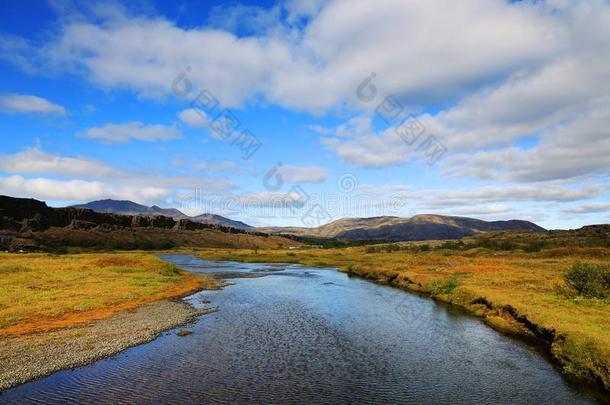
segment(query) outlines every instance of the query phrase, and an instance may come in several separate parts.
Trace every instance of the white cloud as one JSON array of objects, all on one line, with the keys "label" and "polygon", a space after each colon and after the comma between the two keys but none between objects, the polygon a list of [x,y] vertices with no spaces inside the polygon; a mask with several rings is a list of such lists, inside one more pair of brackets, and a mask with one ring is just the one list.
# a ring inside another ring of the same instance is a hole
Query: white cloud
[{"label": "white cloud", "polygon": [[169,194],[169,190],[158,187],[144,187],[140,188],[127,186],[113,186],[97,181],[70,180],[64,181],[45,178],[25,178],[19,175],[0,177],[0,193],[17,197],[35,198],[45,200],[72,201],[87,201],[108,198],[127,199],[138,202],[143,202],[163,198]]},{"label": "white cloud", "polygon": [[[231,181],[190,175],[158,175],[118,169],[105,162],[84,157],[67,157],[57,155],[34,148],[9,155],[0,156],[0,172],[14,175],[0,177],[0,194],[22,197],[30,197],[54,200],[87,201],[92,199],[111,198],[128,199],[140,202],[150,202],[173,195],[185,189],[205,189],[208,196],[226,193],[235,187]],[[26,175],[39,175],[39,177],[32,178]],[[62,179],[49,178],[56,175]],[[224,165],[228,169],[230,165]]]},{"label": "white cloud", "polygon": [[607,192],[609,187],[596,185],[572,187],[567,187],[559,184],[547,183],[540,183],[535,185],[516,185],[494,186],[445,190],[430,190],[423,193],[421,202],[424,207],[435,208],[470,206],[477,204],[484,204],[515,201],[536,202],[570,202],[595,198]]},{"label": "white cloud", "polygon": [[304,209],[307,202],[305,197],[299,193],[295,192],[261,192],[234,194],[230,193],[219,196],[210,196],[204,192],[194,195],[191,193],[184,195],[180,198],[181,204],[180,209],[184,212],[190,215],[198,215],[205,212],[213,212],[233,218],[245,218],[249,223],[254,219],[268,218],[283,219],[293,218],[298,214],[299,210]]},{"label": "white cloud", "polygon": [[[607,173],[608,137],[606,114],[610,101],[610,70],[606,69],[610,62],[610,8],[607,3],[594,0],[575,5],[571,3],[539,3],[539,11],[545,15],[544,20],[552,25],[553,39],[562,38],[560,46],[551,40],[557,47],[538,62],[513,68],[507,78],[484,86],[460,99],[454,106],[433,115],[424,114],[419,117],[428,134],[435,134],[448,149],[449,163],[445,172],[486,179],[520,181],[534,181],[572,178],[593,173]],[[386,167],[400,164],[414,156],[413,149],[400,142],[390,125],[386,130],[363,130],[347,122],[341,135],[336,129],[333,137],[322,139],[322,143],[348,164],[366,167]],[[405,103],[404,93],[391,86],[380,86],[378,72],[375,85],[386,93],[401,96],[406,112],[411,105]],[[534,147],[513,146],[519,139]],[[538,7],[522,3],[523,11]],[[430,65],[427,59],[422,64],[426,71]]]},{"label": "white cloud", "polygon": [[249,207],[266,207],[284,209],[291,207],[301,207],[305,202],[304,198],[301,194],[294,192],[262,192],[256,193],[246,194],[230,197],[235,203],[245,209]]},{"label": "white cloud", "polygon": [[[593,54],[580,54],[560,59],[538,69],[516,73],[498,87],[485,89],[465,97],[454,107],[434,115],[424,114],[418,118],[428,134],[435,134],[448,149],[449,162],[445,172],[480,178],[502,180],[533,181],[570,178],[607,169],[606,157],[610,152],[608,132],[610,88],[599,83],[610,83],[610,71],[606,67],[610,62],[610,52]],[[321,139],[323,143],[347,163],[359,166],[385,167],[400,164],[413,155],[413,147],[401,142],[391,126],[387,130],[376,131],[371,128],[356,127],[348,122],[334,130],[334,137]],[[520,140],[528,140],[534,147],[511,146]]]},{"label": "white cloud", "polygon": [[31,51],[37,48],[27,39],[15,36],[0,34],[0,59],[9,61],[24,71],[24,72],[33,74],[37,72],[37,68],[34,67],[35,63],[33,63],[33,57],[36,57],[36,53]]},{"label": "white cloud", "polygon": [[66,109],[62,106],[51,102],[43,98],[34,95],[12,94],[6,94],[4,95],[0,95],[0,111],[3,111],[11,113],[32,114],[38,113],[45,114],[67,115]]},{"label": "white cloud", "polygon": [[366,75],[376,72],[376,86],[387,94],[391,93],[414,103],[441,98],[478,85],[518,67],[533,63],[556,49],[557,44],[551,33],[551,22],[534,7],[495,1],[467,1],[449,5],[444,1],[408,2],[398,0],[379,2],[338,0],[331,2],[313,19],[305,31],[299,50],[315,59],[316,63],[305,63],[299,59],[291,61],[293,67],[278,72],[273,78],[273,98],[288,106],[313,110],[330,107],[345,101],[354,102],[356,88]]},{"label": "white cloud", "polygon": [[446,168],[447,172],[459,175],[487,179],[531,182],[536,181],[577,178],[581,176],[597,174],[606,175],[610,174],[608,159],[610,155],[610,137],[608,132],[610,127],[610,97],[604,99],[601,107],[582,114],[568,123],[544,133],[539,143],[532,147],[519,147],[515,146],[499,149],[454,155],[450,159]]},{"label": "white cloud", "polygon": [[186,124],[192,127],[201,128],[207,128],[209,124],[209,120],[205,112],[194,108],[189,108],[191,109],[186,109],[182,111],[178,114],[179,119]]},{"label": "white cloud", "polygon": [[296,183],[320,183],[327,179],[328,175],[324,169],[316,166],[302,167],[290,165],[282,165],[279,169],[279,173],[285,181]]},{"label": "white cloud", "polygon": [[542,182],[531,185],[515,184],[508,184],[501,186],[464,187],[442,188],[422,188],[397,183],[381,185],[359,184],[357,192],[358,198],[374,199],[396,201],[402,201],[404,206],[408,205],[417,213],[426,212],[432,210],[448,214],[452,213],[456,215],[505,213],[519,204],[545,204],[549,203],[558,204],[565,204],[597,198],[610,193],[610,186],[593,184],[585,185],[569,185],[556,182]]},{"label": "white cloud", "polygon": [[593,202],[595,203],[586,204],[568,208],[565,209],[564,212],[570,214],[580,214],[603,213],[610,213],[610,203],[604,202]]},{"label": "white cloud", "polygon": [[232,3],[228,4],[221,4],[212,8],[207,22],[209,27],[223,30],[231,32],[242,32],[242,33],[263,35],[277,27],[280,20],[281,11],[280,7],[265,8],[257,6],[244,5],[237,3]]},{"label": "white cloud", "polygon": [[285,3],[285,8],[288,15],[287,19],[290,21],[297,22],[301,19],[314,18],[323,8],[323,7],[329,3],[329,0],[311,0],[307,1],[295,0],[287,0]]},{"label": "white cloud", "polygon": [[107,143],[125,143],[133,139],[151,142],[154,141],[167,141],[179,138],[182,136],[178,128],[173,126],[159,125],[146,125],[140,122],[130,122],[123,124],[107,124],[101,127],[91,128],[79,133],[79,136],[86,138],[98,140]]},{"label": "white cloud", "polygon": [[[13,174],[26,175],[54,175],[66,178],[83,178],[87,179],[94,178],[106,181],[118,182],[135,187],[148,188],[152,185],[170,189],[204,187],[211,193],[226,191],[233,188],[233,184],[228,180],[203,178],[191,175],[172,176],[168,175],[155,175],[119,169],[110,165],[106,162],[85,157],[73,157],[56,155],[36,148],[32,148],[13,154],[0,156],[0,171]],[[207,169],[222,170],[232,170],[237,167],[231,162],[223,162],[216,164],[210,164]]]},{"label": "white cloud", "polygon": [[234,162],[228,161],[222,162],[199,162],[192,164],[192,168],[197,170],[210,171],[222,171],[239,172],[240,168]]},{"label": "white cloud", "polygon": [[[507,3],[503,1],[467,0],[454,5],[440,0],[433,0],[420,3],[391,0],[376,3],[365,0],[337,0],[326,2],[290,2],[283,6],[287,15],[285,22],[278,18],[278,9],[264,10],[257,8],[231,7],[225,10],[224,21],[235,21],[231,26],[261,26],[263,30],[251,29],[254,35],[239,37],[229,31],[207,27],[184,29],[164,19],[130,15],[118,7],[114,11],[94,9],[88,17],[65,18],[59,35],[43,45],[37,54],[53,66],[63,69],[70,67],[102,87],[128,87],[145,96],[157,97],[167,94],[175,77],[190,65],[189,79],[195,87],[208,89],[227,106],[238,106],[261,95],[269,101],[300,110],[323,111],[344,102],[356,103],[355,90],[363,78],[374,70],[377,74],[379,88],[419,104],[425,100],[438,100],[494,80],[517,68],[536,64],[561,48],[563,37],[555,26],[558,20],[540,6],[523,3]],[[12,51],[19,54],[20,46]]]},{"label": "white cloud", "polygon": [[361,167],[387,167],[403,163],[409,154],[408,146],[390,129],[378,134],[372,131],[367,134],[357,135],[350,139],[332,138],[323,138],[322,143],[326,148],[336,153],[338,157],[348,164]]},{"label": "white cloud", "polygon": [[99,177],[120,176],[122,172],[111,167],[107,163],[87,158],[67,157],[57,156],[39,149],[32,148],[12,155],[4,155],[0,156],[0,171],[11,173],[32,174],[52,174],[71,177]]},{"label": "white cloud", "polygon": [[323,126],[314,124],[308,126],[309,129],[321,135],[330,135],[332,132],[332,130]]},{"label": "white cloud", "polygon": [[[571,2],[560,0],[510,2],[501,0],[466,0],[459,2],[386,0],[374,3],[368,0],[290,1],[270,9],[230,7],[218,10],[216,22],[228,17],[222,25],[183,28],[151,13],[135,16],[116,6],[96,7],[87,15],[59,19],[59,29],[40,44],[12,37],[0,44],[0,55],[29,71],[36,65],[78,73],[103,89],[129,89],[139,96],[161,98],[171,94],[172,83],[181,71],[187,74],[178,85],[190,85],[189,100],[205,87],[219,100],[222,107],[275,104],[295,110],[355,117],[334,128],[309,127],[320,134],[323,145],[347,164],[364,167],[391,167],[416,156],[391,128],[372,126],[373,110],[385,95],[394,95],[405,105],[405,112],[416,113],[429,134],[434,134],[448,147],[443,174],[494,181],[494,185],[468,189],[428,190],[429,194],[414,196],[418,208],[449,209],[463,205],[489,211],[507,208],[506,201],[564,203],[594,198],[608,192],[603,184],[609,174],[610,82],[610,4],[602,0]],[[178,128],[131,123],[92,128],[81,135],[109,142],[125,142],[130,139],[165,140],[180,136]],[[356,88],[369,73],[375,72],[376,100],[369,103],[356,99]],[[294,168],[285,175],[304,181],[320,181],[327,176],[323,169]],[[191,108],[177,114],[182,124],[205,128],[208,119]],[[65,163],[40,159],[34,162],[60,172]],[[165,178],[159,184],[195,182],[196,178]],[[249,34],[240,36],[231,31],[241,27]],[[200,168],[213,171],[213,163]]]},{"label": "white cloud", "polygon": [[179,190],[199,188],[206,191],[206,195],[213,196],[219,193],[224,193],[233,188],[233,184],[229,181],[183,176],[168,176],[164,177],[142,176],[131,174],[116,180],[108,179],[90,181],[92,180],[74,179],[60,180],[43,177],[28,178],[21,175],[0,176],[0,194],[18,197],[36,198],[46,200],[87,202],[92,200],[109,198],[116,199],[126,199],[141,203],[150,203],[179,193]]}]

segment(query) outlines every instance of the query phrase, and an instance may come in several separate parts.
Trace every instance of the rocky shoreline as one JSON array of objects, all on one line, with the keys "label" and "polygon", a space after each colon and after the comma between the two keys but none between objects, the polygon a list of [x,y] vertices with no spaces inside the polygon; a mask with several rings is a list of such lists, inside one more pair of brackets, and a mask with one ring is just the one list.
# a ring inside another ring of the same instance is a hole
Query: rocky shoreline
[{"label": "rocky shoreline", "polygon": [[86,365],[134,346],[152,341],[165,331],[194,321],[198,316],[211,312],[210,309],[197,309],[181,300],[162,300],[141,307],[134,311],[119,313],[109,318],[86,325],[37,334],[4,338],[0,340],[0,392],[31,380],[45,376],[57,371]]}]

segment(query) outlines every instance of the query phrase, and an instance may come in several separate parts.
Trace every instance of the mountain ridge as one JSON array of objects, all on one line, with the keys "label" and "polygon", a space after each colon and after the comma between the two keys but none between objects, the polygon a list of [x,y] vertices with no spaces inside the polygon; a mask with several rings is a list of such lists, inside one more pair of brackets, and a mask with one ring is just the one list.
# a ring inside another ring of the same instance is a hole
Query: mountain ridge
[{"label": "mountain ridge", "polygon": [[343,218],[316,228],[292,227],[269,227],[259,228],[260,231],[276,234],[333,238],[344,240],[372,240],[395,241],[408,241],[442,239],[456,239],[485,232],[512,230],[542,232],[546,230],[532,222],[517,219],[502,221],[486,221],[475,218],[429,214],[420,214],[410,217],[383,216],[366,218]]},{"label": "mountain ridge", "polygon": [[[30,198],[18,198],[0,195],[0,249],[13,252],[42,251],[64,253],[73,248],[80,251],[95,250],[162,250],[183,247],[197,247],[276,248],[292,245],[297,237],[285,238],[258,232],[254,229],[243,229],[215,224],[195,222],[188,219],[175,219],[162,215],[126,215],[107,212],[97,212],[87,208],[71,207],[55,208],[48,206],[46,202]],[[133,209],[139,206],[123,202],[122,204]]]},{"label": "mountain ridge", "polygon": [[191,221],[206,224],[226,226],[241,229],[253,229],[253,227],[243,222],[234,220],[215,214],[206,213],[195,216],[189,216],[175,208],[162,208],[156,205],[151,206],[147,206],[128,200],[103,199],[90,202],[71,206],[74,208],[81,208],[90,209],[96,212],[103,213],[110,213],[124,215],[153,216],[160,215],[170,217],[176,220],[187,219]]},{"label": "mountain ridge", "polygon": [[346,241],[410,241],[444,239],[457,239],[481,233],[507,230],[541,232],[546,230],[533,222],[515,219],[498,221],[487,221],[475,218],[432,214],[420,214],[410,217],[388,216],[380,216],[364,218],[342,218],[321,226],[313,228],[299,227],[262,227],[256,228],[242,222],[233,220],[216,214],[205,213],[197,216],[189,216],[175,208],[162,208],[156,205],[150,207],[127,200],[104,199],[77,205],[72,207],[91,209],[96,212],[150,217],[160,215],[166,216],[178,220],[184,219],[204,224],[219,225],[243,229],[255,230],[275,235],[288,235],[345,240]]}]

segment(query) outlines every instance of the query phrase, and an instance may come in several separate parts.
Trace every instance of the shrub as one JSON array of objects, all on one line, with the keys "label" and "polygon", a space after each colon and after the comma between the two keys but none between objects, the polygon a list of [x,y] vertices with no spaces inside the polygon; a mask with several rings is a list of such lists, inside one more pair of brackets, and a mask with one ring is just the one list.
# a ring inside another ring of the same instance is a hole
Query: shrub
[{"label": "shrub", "polygon": [[502,240],[497,246],[497,250],[510,251],[515,250],[517,247],[515,243],[509,240]]},{"label": "shrub", "polygon": [[408,250],[408,247],[402,247],[396,244],[385,244],[383,245],[379,245],[367,246],[365,250],[367,254],[368,253],[381,253],[385,252],[387,253],[391,253],[403,250]]},{"label": "shrub", "polygon": [[459,280],[455,277],[448,278],[450,279],[440,281],[438,280],[433,281],[431,285],[431,292],[436,295],[437,294],[450,294],[453,290],[459,286]]},{"label": "shrub", "polygon": [[161,269],[159,273],[164,276],[170,277],[174,277],[180,275],[181,273],[180,269],[175,265],[171,264],[167,264]]},{"label": "shrub", "polygon": [[544,248],[545,244],[543,241],[531,241],[524,247],[524,251],[529,253],[533,253],[538,252],[543,248]]},{"label": "shrub", "polygon": [[441,249],[456,250],[458,250],[464,248],[464,242],[460,240],[458,241],[446,241],[438,247]]},{"label": "shrub", "polygon": [[565,273],[564,277],[566,284],[580,295],[588,297],[605,298],[610,297],[610,264],[599,265],[582,263],[575,263],[570,270]]},{"label": "shrub", "polygon": [[366,253],[378,253],[379,251],[379,249],[375,246],[367,246],[366,249]]}]

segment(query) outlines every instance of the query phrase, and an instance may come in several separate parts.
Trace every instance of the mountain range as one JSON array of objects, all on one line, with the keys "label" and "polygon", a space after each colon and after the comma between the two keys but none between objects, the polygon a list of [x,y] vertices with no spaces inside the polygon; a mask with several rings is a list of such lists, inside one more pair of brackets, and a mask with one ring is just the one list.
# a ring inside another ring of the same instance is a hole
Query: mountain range
[{"label": "mountain range", "polygon": [[[305,237],[326,238],[332,238],[349,241],[361,240],[380,241],[409,241],[443,239],[457,239],[485,232],[513,230],[541,232],[545,229],[531,222],[522,220],[488,221],[465,217],[435,215],[425,214],[407,218],[391,216],[386,216],[367,218],[344,218],[316,228],[294,227],[268,227],[256,228],[257,231],[278,235],[293,235]],[[218,215],[208,213],[197,216],[191,217],[174,208],[163,209],[157,206],[149,207],[129,201],[121,201],[106,199],[73,206],[79,208],[87,208],[97,212],[129,215],[152,216],[161,215],[170,217],[176,220],[185,219],[206,224],[213,224],[237,228],[255,230],[250,225]]]},{"label": "mountain range", "polygon": [[[79,207],[54,208],[39,200],[23,198],[17,198],[0,195],[0,249],[14,252],[37,251],[64,253],[71,249],[88,250],[159,250],[183,247],[226,247],[255,249],[262,248],[277,248],[294,245],[296,237],[286,238],[264,233],[211,223],[196,222],[185,218],[175,219],[166,215],[159,215],[153,207],[144,207],[128,202],[118,202],[114,208],[121,208],[127,212],[141,212],[147,215],[126,215],[109,212],[108,204],[100,203],[95,205],[101,212]],[[166,209],[163,213],[177,213]]]},{"label": "mountain range", "polygon": [[118,200],[106,199],[73,206],[75,208],[85,208],[101,213],[110,213],[124,215],[155,216],[160,215],[170,217],[176,220],[185,219],[205,224],[226,226],[241,229],[253,229],[253,227],[240,221],[237,221],[218,215],[206,213],[196,216],[189,216],[177,209],[173,208],[164,209],[155,205],[150,207],[126,200]]},{"label": "mountain range", "polygon": [[513,230],[541,232],[546,230],[531,222],[522,220],[490,221],[464,217],[433,215],[426,214],[413,216],[408,218],[389,216],[366,218],[344,218],[316,228],[292,227],[276,227],[258,228],[259,231],[275,234],[283,234],[340,239],[345,240],[396,241],[408,241],[450,239],[457,239],[485,232]]}]

